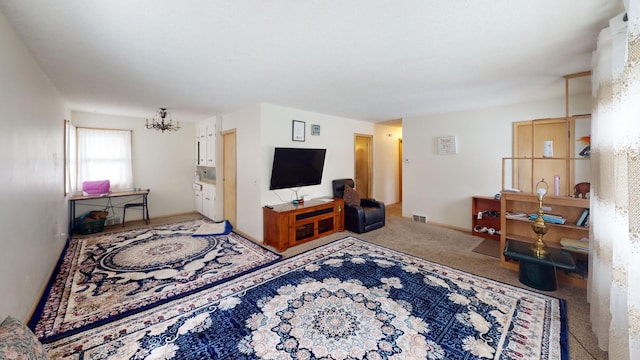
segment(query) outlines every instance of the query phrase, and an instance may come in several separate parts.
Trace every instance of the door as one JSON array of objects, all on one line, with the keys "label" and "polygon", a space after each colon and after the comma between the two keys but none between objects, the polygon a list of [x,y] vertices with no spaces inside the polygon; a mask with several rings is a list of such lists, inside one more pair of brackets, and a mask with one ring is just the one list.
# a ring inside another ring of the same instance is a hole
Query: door
[{"label": "door", "polygon": [[373,156],[372,147],[372,135],[363,135],[355,134],[355,147],[354,151],[355,165],[354,163],[355,171],[355,187],[357,191],[362,198],[370,198],[372,193],[372,160]]},{"label": "door", "polygon": [[236,227],[237,216],[236,212],[237,206],[237,187],[236,146],[236,132],[235,129],[223,132],[222,131],[223,143],[223,210],[224,218],[230,222],[232,226]]},{"label": "door", "polygon": [[403,185],[402,181],[403,161],[402,162],[403,156],[403,143],[401,137],[398,141],[398,162],[399,166],[398,179],[398,202],[401,203],[402,201],[402,185]]}]

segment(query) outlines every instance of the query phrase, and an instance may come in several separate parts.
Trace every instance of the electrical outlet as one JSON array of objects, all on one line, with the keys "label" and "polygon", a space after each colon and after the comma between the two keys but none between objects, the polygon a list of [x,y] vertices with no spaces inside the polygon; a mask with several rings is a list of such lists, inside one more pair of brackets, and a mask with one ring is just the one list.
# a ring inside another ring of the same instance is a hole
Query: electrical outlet
[{"label": "electrical outlet", "polygon": [[552,207],[550,206],[544,206],[544,205],[540,208],[544,211],[552,211]]}]

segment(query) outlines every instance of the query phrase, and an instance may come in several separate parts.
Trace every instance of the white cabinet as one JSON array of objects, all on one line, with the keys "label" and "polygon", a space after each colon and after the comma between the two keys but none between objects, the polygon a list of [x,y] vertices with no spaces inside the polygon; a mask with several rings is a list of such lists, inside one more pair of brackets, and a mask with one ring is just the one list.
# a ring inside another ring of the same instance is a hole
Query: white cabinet
[{"label": "white cabinet", "polygon": [[209,184],[203,184],[203,206],[202,214],[212,220],[215,220],[215,212],[216,190],[216,186]]},{"label": "white cabinet", "polygon": [[206,125],[205,121],[201,121],[196,124],[196,165],[201,166],[206,166]]},{"label": "white cabinet", "polygon": [[216,167],[216,120],[217,119],[214,118],[206,120],[206,163],[208,167]]},{"label": "white cabinet", "polygon": [[216,189],[216,185],[205,183],[197,183],[201,186],[201,190],[195,189],[194,187],[196,207],[196,211],[209,218],[212,220],[215,220]]},{"label": "white cabinet", "polygon": [[197,165],[200,166],[215,167],[216,161],[215,162],[216,152],[216,118],[214,117],[209,119],[201,121],[196,124],[196,139]]},{"label": "white cabinet", "polygon": [[196,211],[200,213],[203,213],[203,191],[201,190],[194,190],[195,192],[195,197]]}]

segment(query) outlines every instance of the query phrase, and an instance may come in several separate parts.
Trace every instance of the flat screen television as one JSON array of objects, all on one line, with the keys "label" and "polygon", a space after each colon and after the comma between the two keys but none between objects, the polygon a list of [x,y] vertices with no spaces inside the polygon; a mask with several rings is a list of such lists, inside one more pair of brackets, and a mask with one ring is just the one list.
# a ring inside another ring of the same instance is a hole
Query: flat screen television
[{"label": "flat screen television", "polygon": [[317,185],[321,183],[325,157],[327,149],[294,148],[283,148],[275,147],[270,184],[270,190],[301,187],[302,186]]}]

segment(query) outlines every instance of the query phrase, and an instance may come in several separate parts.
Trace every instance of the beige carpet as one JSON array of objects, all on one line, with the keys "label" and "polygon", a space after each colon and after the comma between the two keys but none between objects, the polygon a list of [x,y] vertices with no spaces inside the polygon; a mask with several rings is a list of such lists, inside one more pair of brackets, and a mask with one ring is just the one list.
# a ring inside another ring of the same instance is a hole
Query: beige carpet
[{"label": "beige carpet", "polygon": [[489,256],[496,258],[500,258],[500,241],[489,239],[485,239],[471,251],[473,252]]},{"label": "beige carpet", "polygon": [[[349,232],[336,233],[316,240],[295,246],[282,253],[285,258],[318,246],[350,235],[403,252],[458,269],[513,285],[528,288],[518,281],[518,272],[501,268],[499,259],[472,251],[484,240],[469,233],[445,228],[431,224],[417,223],[401,216],[401,204],[387,205],[386,227],[363,234],[357,234]],[[589,321],[589,305],[586,300],[586,290],[565,285],[561,285],[559,289],[553,292],[539,291],[542,293],[567,300],[567,307],[569,322],[569,332],[570,360],[608,360],[608,354],[599,349]],[[150,225],[169,222],[171,218],[154,219]],[[178,220],[201,216],[195,213],[178,216]],[[135,223],[127,223],[127,228],[145,226],[143,221]],[[120,228],[112,230],[123,230]]]}]

